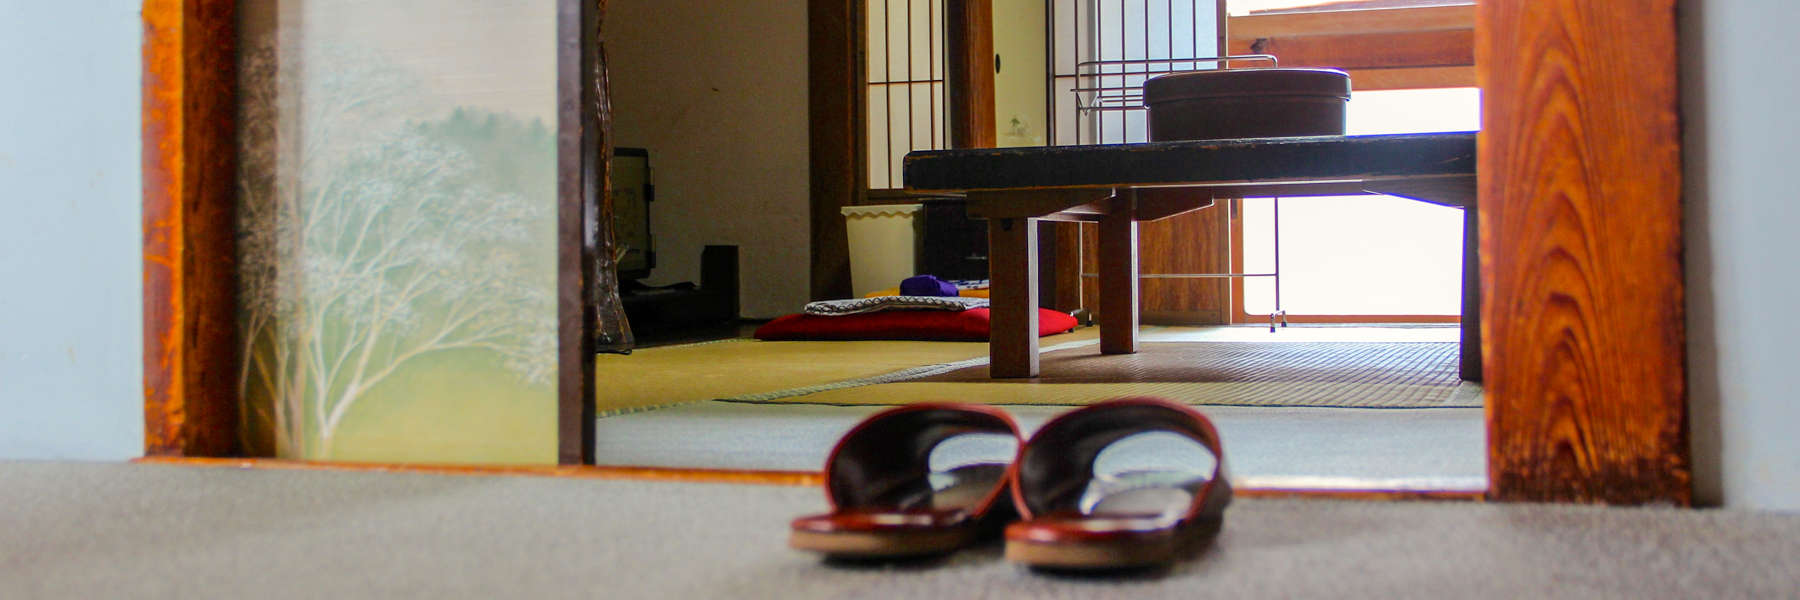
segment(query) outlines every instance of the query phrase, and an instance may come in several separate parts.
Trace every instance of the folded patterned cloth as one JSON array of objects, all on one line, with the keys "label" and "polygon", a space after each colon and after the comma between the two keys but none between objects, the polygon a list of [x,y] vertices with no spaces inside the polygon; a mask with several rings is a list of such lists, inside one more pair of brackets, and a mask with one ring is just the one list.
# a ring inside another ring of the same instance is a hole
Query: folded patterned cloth
[{"label": "folded patterned cloth", "polygon": [[990,280],[949,280],[952,284],[956,285],[959,289],[964,291],[971,290],[987,290],[990,286]]},{"label": "folded patterned cloth", "polygon": [[817,301],[807,304],[802,312],[809,315],[830,316],[868,313],[892,310],[937,310],[960,311],[976,308],[988,308],[989,302],[988,298],[933,296],[882,296],[878,297],[837,300]]}]

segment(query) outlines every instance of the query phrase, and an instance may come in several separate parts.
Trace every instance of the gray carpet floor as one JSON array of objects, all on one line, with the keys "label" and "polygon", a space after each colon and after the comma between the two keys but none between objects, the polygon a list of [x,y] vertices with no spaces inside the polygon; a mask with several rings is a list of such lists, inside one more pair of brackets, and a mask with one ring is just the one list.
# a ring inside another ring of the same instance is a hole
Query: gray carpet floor
[{"label": "gray carpet floor", "polygon": [[974,549],[933,564],[852,568],[832,566],[783,547],[787,519],[824,504],[817,489],[540,478],[217,469],[143,465],[0,463],[0,598],[530,597],[573,598],[1306,598],[1789,598],[1800,596],[1800,516],[1742,512],[1460,503],[1366,503],[1335,501],[1241,500],[1229,510],[1224,531],[1209,550],[1167,572],[1108,578],[1054,578],[1001,562],[996,546]]}]

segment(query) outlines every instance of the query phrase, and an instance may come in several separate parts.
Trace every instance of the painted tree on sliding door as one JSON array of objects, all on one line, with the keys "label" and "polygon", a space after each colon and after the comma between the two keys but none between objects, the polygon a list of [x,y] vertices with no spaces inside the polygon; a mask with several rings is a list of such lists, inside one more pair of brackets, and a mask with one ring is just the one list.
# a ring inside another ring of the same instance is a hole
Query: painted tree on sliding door
[{"label": "painted tree on sliding door", "polygon": [[[548,123],[554,105],[553,6],[520,0],[481,9],[464,0],[417,0],[381,6],[331,0],[252,7],[241,58],[240,268],[245,361],[241,373],[247,448],[287,458],[441,462],[552,462],[555,457],[555,135]],[[477,28],[532,49],[509,59],[484,59],[475,51],[441,53],[434,42]],[[474,12],[414,22],[411,16],[445,14],[445,8],[468,8]]]}]

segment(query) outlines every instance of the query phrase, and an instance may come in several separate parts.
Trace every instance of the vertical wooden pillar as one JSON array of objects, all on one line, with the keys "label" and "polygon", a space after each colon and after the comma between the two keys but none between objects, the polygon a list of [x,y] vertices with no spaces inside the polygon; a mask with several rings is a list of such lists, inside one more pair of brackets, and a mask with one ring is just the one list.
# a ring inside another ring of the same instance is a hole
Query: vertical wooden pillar
[{"label": "vertical wooden pillar", "polygon": [[145,451],[149,456],[229,456],[237,453],[239,412],[235,224],[236,132],[236,16],[234,0],[147,0],[143,6],[143,208]]},{"label": "vertical wooden pillar", "polygon": [[1127,354],[1137,352],[1139,312],[1138,243],[1139,224],[1135,217],[1135,198],[1130,194],[1122,193],[1107,201],[1112,205],[1099,223],[1098,304],[1102,354]]},{"label": "vertical wooden pillar", "polygon": [[558,464],[594,464],[596,456],[595,337],[597,328],[595,263],[601,219],[601,201],[608,187],[610,159],[608,100],[600,35],[605,0],[558,0],[557,21],[558,123]]},{"label": "vertical wooden pillar", "polygon": [[1463,214],[1462,299],[1461,297],[1459,364],[1460,378],[1465,381],[1480,382],[1483,378],[1481,299],[1482,295],[1479,253],[1479,211],[1477,207],[1464,205]]},{"label": "vertical wooden pillar", "polygon": [[1037,219],[1021,218],[991,218],[989,222],[989,258],[991,285],[990,374],[996,378],[1036,377],[1039,373],[1038,307],[1039,303],[1038,272],[1035,264],[1038,236]]},{"label": "vertical wooden pillar", "polygon": [[867,148],[865,50],[866,19],[863,0],[808,0],[809,48],[809,144],[811,249],[811,298],[818,299],[849,297],[851,290],[847,230],[840,208],[855,204],[867,191]]},{"label": "vertical wooden pillar", "polygon": [[1484,113],[1479,145],[1480,241],[1482,253],[1491,497],[1506,500],[1687,504],[1691,494],[1686,432],[1686,390],[1680,194],[1681,174],[1674,0],[1539,0],[1531,2],[1485,2],[1478,4],[1477,63],[1484,90]]},{"label": "vertical wooden pillar", "polygon": [[945,58],[947,67],[948,114],[951,131],[951,148],[988,148],[996,146],[997,138],[995,107],[995,77],[992,0],[945,0]]}]

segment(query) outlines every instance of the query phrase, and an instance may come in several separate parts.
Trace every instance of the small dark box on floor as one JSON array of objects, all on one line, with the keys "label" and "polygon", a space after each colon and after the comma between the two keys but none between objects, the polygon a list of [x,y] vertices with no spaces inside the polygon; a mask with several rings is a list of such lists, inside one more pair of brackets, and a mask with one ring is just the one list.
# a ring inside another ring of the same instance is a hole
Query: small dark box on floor
[{"label": "small dark box on floor", "polygon": [[688,281],[668,286],[652,287],[633,281],[624,281],[621,286],[621,299],[634,334],[641,340],[702,327],[734,325],[738,317],[740,303],[739,288],[738,246],[715,245],[705,247],[701,256],[701,280],[698,286]]}]

